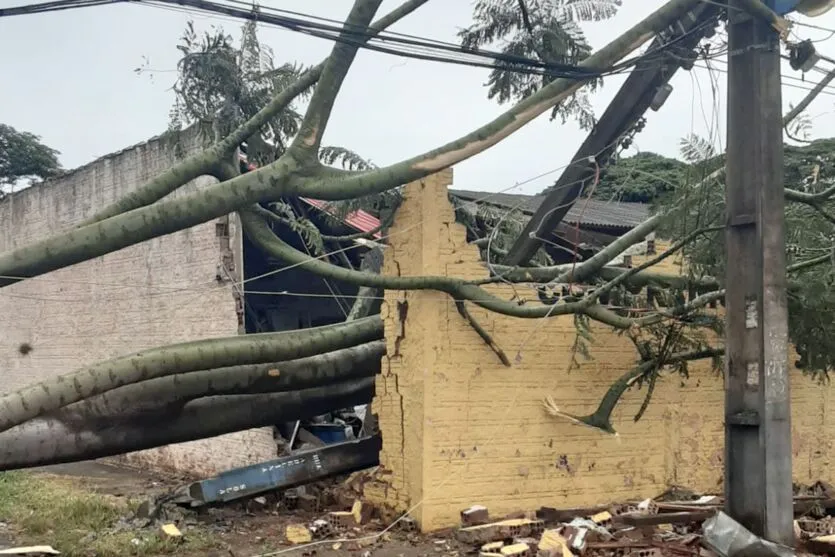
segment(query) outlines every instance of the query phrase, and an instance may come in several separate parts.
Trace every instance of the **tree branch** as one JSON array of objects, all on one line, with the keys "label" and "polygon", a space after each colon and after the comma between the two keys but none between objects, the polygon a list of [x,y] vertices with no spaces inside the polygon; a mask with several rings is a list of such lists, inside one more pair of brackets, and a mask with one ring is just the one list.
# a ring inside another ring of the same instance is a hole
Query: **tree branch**
[{"label": "tree branch", "polygon": [[[228,136],[207,149],[190,156],[121,199],[98,212],[90,218],[83,221],[79,226],[85,226],[156,202],[190,181],[203,175],[212,174],[212,169],[242,143],[255,134],[273,117],[289,106],[296,98],[318,82],[328,58],[304,73],[294,82],[275,96],[270,102]],[[368,32],[353,39],[356,43],[360,45],[425,4],[429,0],[409,0],[375,22],[368,28]]]},{"label": "tree branch", "polygon": [[676,242],[665,251],[646,261],[642,264],[620,274],[619,276],[596,289],[588,298],[592,300],[596,300],[608,293],[613,289],[639,273],[657,264],[677,252],[694,239],[703,234],[713,231],[724,229],[724,227],[705,227],[695,231]]},{"label": "tree branch", "polygon": [[623,375],[612,385],[604,396],[595,412],[585,416],[575,416],[561,411],[551,396],[547,396],[543,403],[545,411],[551,416],[569,420],[571,422],[593,427],[607,433],[618,435],[611,423],[611,416],[616,406],[623,395],[632,385],[642,377],[656,369],[679,362],[718,357],[724,354],[724,348],[708,348],[704,349],[673,354],[663,359],[658,358],[644,362]]},{"label": "tree branch", "polygon": [[69,405],[49,415],[63,423],[83,424],[87,427],[136,414],[159,411],[172,405],[180,408],[188,401],[203,397],[271,393],[312,388],[375,375],[379,370],[379,362],[386,349],[384,340],[371,342],[300,359],[262,364],[241,365],[165,376],[123,386]]},{"label": "tree branch", "polygon": [[32,420],[0,434],[0,470],[5,470],[94,459],[209,437],[237,431],[315,417],[336,408],[343,408],[370,402],[374,393],[374,377],[366,378],[303,390],[269,394],[209,397],[191,401],[181,410],[175,413],[151,413],[125,420],[114,420],[100,427],[76,427],[52,418]]},{"label": "tree branch", "polygon": [[356,0],[343,26],[340,36],[342,40],[336,42],[330,55],[326,61],[320,78],[297,134],[289,150],[291,152],[301,152],[301,158],[318,161],[318,154],[322,139],[336,98],[361,44],[353,39],[354,32],[345,32],[349,29],[365,29],[383,0]]},{"label": "tree branch", "polygon": [[784,116],[783,123],[784,128],[787,128],[790,123],[799,116],[832,81],[835,77],[835,68],[833,70],[827,73],[807,94],[801,101]]},{"label": "tree branch", "polygon": [[[335,200],[360,197],[388,190],[399,185],[414,181],[442,170],[478,154],[498,143],[581,88],[585,81],[577,79],[557,79],[517,104],[496,119],[476,130],[439,148],[395,164],[370,171],[331,180],[310,180],[304,187],[305,195],[326,200]],[[578,66],[594,70],[610,66],[652,38],[655,34],[673,23],[684,12],[700,0],[671,0],[620,36],[581,62]]]},{"label": "tree branch", "polygon": [[[414,179],[428,175],[485,150],[503,139],[578,89],[583,83],[572,80],[555,80],[535,94],[522,101],[491,123],[441,148],[389,167],[342,179],[322,180],[316,175],[302,175],[296,162],[286,156],[267,166],[194,193],[130,211],[0,255],[0,275],[28,278],[94,258],[116,250],[202,223],[255,203],[294,194],[326,200],[347,199],[388,190]],[[582,63],[589,67],[606,67],[651,38],[655,32],[664,28],[698,0],[673,0]],[[0,280],[0,287],[13,283],[16,279]]]},{"label": "tree branch", "polygon": [[438,276],[401,277],[371,274],[340,267],[319,259],[313,258],[295,249],[276,236],[265,222],[257,214],[243,209],[239,214],[244,231],[252,242],[266,253],[289,264],[295,265],[318,276],[357,285],[394,290],[437,290],[448,294],[456,301],[470,301],[483,308],[505,315],[526,318],[538,318],[579,313],[584,313],[591,318],[618,328],[627,328],[634,325],[633,320],[621,317],[603,307],[581,303],[569,303],[556,306],[525,306],[504,300],[467,281],[450,277]]},{"label": "tree branch", "polygon": [[511,367],[511,363],[505,353],[492,337],[475,319],[468,311],[463,301],[455,301],[457,311],[482,339],[496,354],[503,365],[507,367]]},{"label": "tree branch", "polygon": [[136,354],[98,363],[75,372],[49,379],[4,395],[0,399],[0,432],[42,415],[95,395],[101,394],[123,386],[164,376],[228,366],[268,363],[281,360],[297,359],[380,339],[384,332],[379,315],[352,322],[300,330],[209,339],[149,349]]}]

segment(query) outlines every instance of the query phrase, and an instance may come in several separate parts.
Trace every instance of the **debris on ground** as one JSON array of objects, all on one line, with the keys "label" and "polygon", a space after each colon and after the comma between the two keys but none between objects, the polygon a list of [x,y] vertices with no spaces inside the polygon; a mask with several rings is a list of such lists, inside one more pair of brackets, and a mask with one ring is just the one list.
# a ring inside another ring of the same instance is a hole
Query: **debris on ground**
[{"label": "debris on ground", "polygon": [[300,544],[309,543],[313,540],[313,536],[310,530],[305,526],[301,524],[288,524],[285,529],[285,536],[288,542],[295,545]]},{"label": "debris on ground", "polygon": [[32,546],[4,549],[0,550],[0,555],[30,556],[47,555],[58,555],[61,553],[50,546],[41,545],[43,546]]},{"label": "debris on ground", "polygon": [[701,495],[676,487],[658,497],[631,503],[569,509],[543,507],[534,513],[515,513],[514,517],[478,524],[472,522],[487,519],[486,508],[476,505],[461,511],[460,527],[455,531],[455,538],[470,549],[466,552],[484,557],[519,556],[560,557],[663,557],[667,555],[685,557],[742,557],[748,555],[763,555],[771,557],[788,557],[796,555],[835,555],[835,517],[828,514],[835,511],[835,488],[821,481],[807,488],[795,487],[795,534],[798,546],[797,550],[764,540],[753,534],[722,511],[723,497],[715,495]]},{"label": "debris on ground", "polygon": [[180,539],[184,536],[178,527],[172,523],[166,523],[161,526],[161,533],[165,539],[171,539],[176,540]]},{"label": "debris on ground", "polygon": [[489,522],[489,513],[487,507],[480,505],[474,505],[462,511],[461,512],[461,523],[465,526],[473,526],[485,524]]},{"label": "debris on ground", "polygon": [[723,512],[719,511],[716,515],[705,522],[703,528],[704,534],[703,543],[722,557],[732,557],[736,555],[756,555],[766,557],[794,557],[796,550],[763,539],[757,536]]}]

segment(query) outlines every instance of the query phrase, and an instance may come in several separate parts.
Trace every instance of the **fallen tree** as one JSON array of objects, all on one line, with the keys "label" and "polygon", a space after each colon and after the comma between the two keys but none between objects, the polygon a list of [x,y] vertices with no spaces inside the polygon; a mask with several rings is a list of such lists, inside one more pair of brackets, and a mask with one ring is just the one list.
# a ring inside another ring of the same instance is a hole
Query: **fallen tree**
[{"label": "fallen tree", "polygon": [[[371,25],[381,0],[355,0],[340,40],[324,62],[290,80],[262,108],[229,126],[233,130],[75,228],[0,255],[0,288],[238,211],[250,239],[266,253],[322,277],[340,279],[370,291],[428,289],[445,292],[460,309],[466,301],[514,317],[533,318],[574,315],[622,330],[634,340],[640,363],[633,374],[615,384],[597,416],[580,422],[613,431],[608,415],[624,389],[646,382],[651,388],[662,370],[689,359],[719,356],[699,332],[717,332],[721,324],[704,308],[722,298],[722,259],[715,250],[720,241],[722,170],[713,153],[702,153],[690,162],[698,181],[671,185],[672,195],[653,216],[582,263],[522,269],[490,265],[496,276],[480,282],[448,277],[388,277],[364,270],[345,269],[294,249],[274,234],[266,222],[276,218],[264,205],[302,196],[343,203],[362,202],[454,165],[487,150],[544,113],[565,107],[585,85],[622,68],[617,63],[679,18],[700,0],[671,0],[597,52],[567,56],[573,74],[542,53],[547,66],[544,77],[498,118],[440,147],[381,168],[353,163],[348,169],[329,166],[342,151],[322,147],[322,140],[337,96],[359,47],[371,37],[426,2],[411,0]],[[366,375],[366,364],[379,355],[382,324],[378,316],[315,329],[208,340],[163,347],[101,363],[0,397],[0,434],[5,452],[4,468],[103,456],[299,418],[370,399],[373,380]],[[793,260],[801,293],[824,280],[812,268],[831,264],[825,231],[832,232],[828,207],[835,188],[821,179],[809,187],[786,187],[786,197],[794,206],[792,217],[804,225],[795,230],[803,247]],[[609,264],[653,231],[677,241],[652,262],[683,252],[693,264],[690,274],[677,278],[652,272],[649,264],[626,270]],[[593,288],[555,300],[552,305],[501,299],[481,287],[497,281],[553,287],[582,283]],[[232,161],[243,142],[250,148],[263,141],[267,135],[276,149],[273,160],[244,175]],[[298,365],[299,374],[279,375],[280,387],[263,378],[264,368],[284,359],[316,358],[325,353],[338,354],[332,368],[309,361]],[[272,121],[315,84],[308,106],[286,136],[269,128]],[[219,183],[172,199],[166,197],[197,176],[212,175]],[[813,334],[804,338],[818,370],[830,365]],[[648,312],[643,286],[661,286],[660,302]],[[502,33],[481,31],[482,43]],[[603,301],[617,293],[619,304]],[[279,387],[300,391],[274,393]],[[124,412],[123,421],[108,418]],[[664,57],[664,51],[642,55]],[[695,288],[697,296],[682,295]],[[369,29],[357,37],[356,29]]]},{"label": "fallen tree", "polygon": [[378,340],[301,359],[260,364],[240,365],[165,376],[126,385],[79,401],[47,414],[49,418],[77,428],[111,425],[116,420],[138,416],[146,416],[150,413],[169,414],[179,412],[188,402],[205,397],[226,397],[230,395],[250,395],[276,393],[316,388],[374,376],[379,372],[381,359],[386,353],[384,341]]},{"label": "fallen tree", "polygon": [[335,383],[325,386],[286,392],[249,395],[235,395],[203,398],[186,403],[180,410],[166,412],[150,411],[124,418],[100,423],[83,422],[77,425],[49,417],[34,419],[0,434],[0,470],[7,470],[106,457],[263,426],[269,426],[279,422],[310,418],[332,410],[370,402],[374,392],[373,376],[351,381]]}]

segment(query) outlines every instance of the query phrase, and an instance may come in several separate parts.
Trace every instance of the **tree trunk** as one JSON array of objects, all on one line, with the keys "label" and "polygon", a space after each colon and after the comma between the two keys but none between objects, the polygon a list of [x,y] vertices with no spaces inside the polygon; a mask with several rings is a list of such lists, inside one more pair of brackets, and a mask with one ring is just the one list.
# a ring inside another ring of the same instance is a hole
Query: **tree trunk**
[{"label": "tree trunk", "polygon": [[277,422],[304,419],[328,412],[331,408],[342,408],[369,402],[374,394],[374,378],[369,377],[317,388],[281,393],[209,397],[191,401],[176,413],[149,412],[83,430],[54,418],[43,418],[29,421],[0,434],[0,470],[5,470],[86,460],[110,456],[182,442],[205,438],[256,427],[268,426]]},{"label": "tree trunk", "polygon": [[44,381],[0,397],[0,432],[29,420],[44,415],[79,401],[127,385],[161,377],[228,366],[270,363],[278,360],[303,358],[380,339],[383,335],[383,325],[379,315],[351,322],[294,331],[256,334],[203,340],[150,349],[133,355],[95,364],[85,369]]},{"label": "tree trunk", "polygon": [[201,397],[284,392],[324,386],[376,375],[380,369],[380,360],[387,350],[383,340],[368,343],[307,358],[266,364],[235,366],[163,377],[125,386],[70,405],[47,416],[80,429],[104,427],[115,419],[153,412],[179,412],[187,402]]}]

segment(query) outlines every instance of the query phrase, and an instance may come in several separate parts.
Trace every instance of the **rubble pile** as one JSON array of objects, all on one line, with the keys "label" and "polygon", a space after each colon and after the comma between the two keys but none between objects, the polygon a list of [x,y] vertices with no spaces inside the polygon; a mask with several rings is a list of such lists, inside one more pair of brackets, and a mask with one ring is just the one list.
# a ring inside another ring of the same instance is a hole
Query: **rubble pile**
[{"label": "rubble pile", "polygon": [[711,557],[741,557],[745,555],[763,555],[773,557],[788,557],[796,555],[835,555],[835,518],[828,513],[835,510],[835,488],[819,483],[807,488],[795,488],[795,528],[796,548],[786,547],[758,538],[722,511],[723,499],[718,496],[695,496],[678,492],[680,500],[671,499],[669,494],[635,503],[583,509],[558,509],[544,507],[534,512],[493,520],[485,506],[476,505],[461,512],[461,525],[455,533],[456,539],[480,557],[649,557],[676,556]]}]

